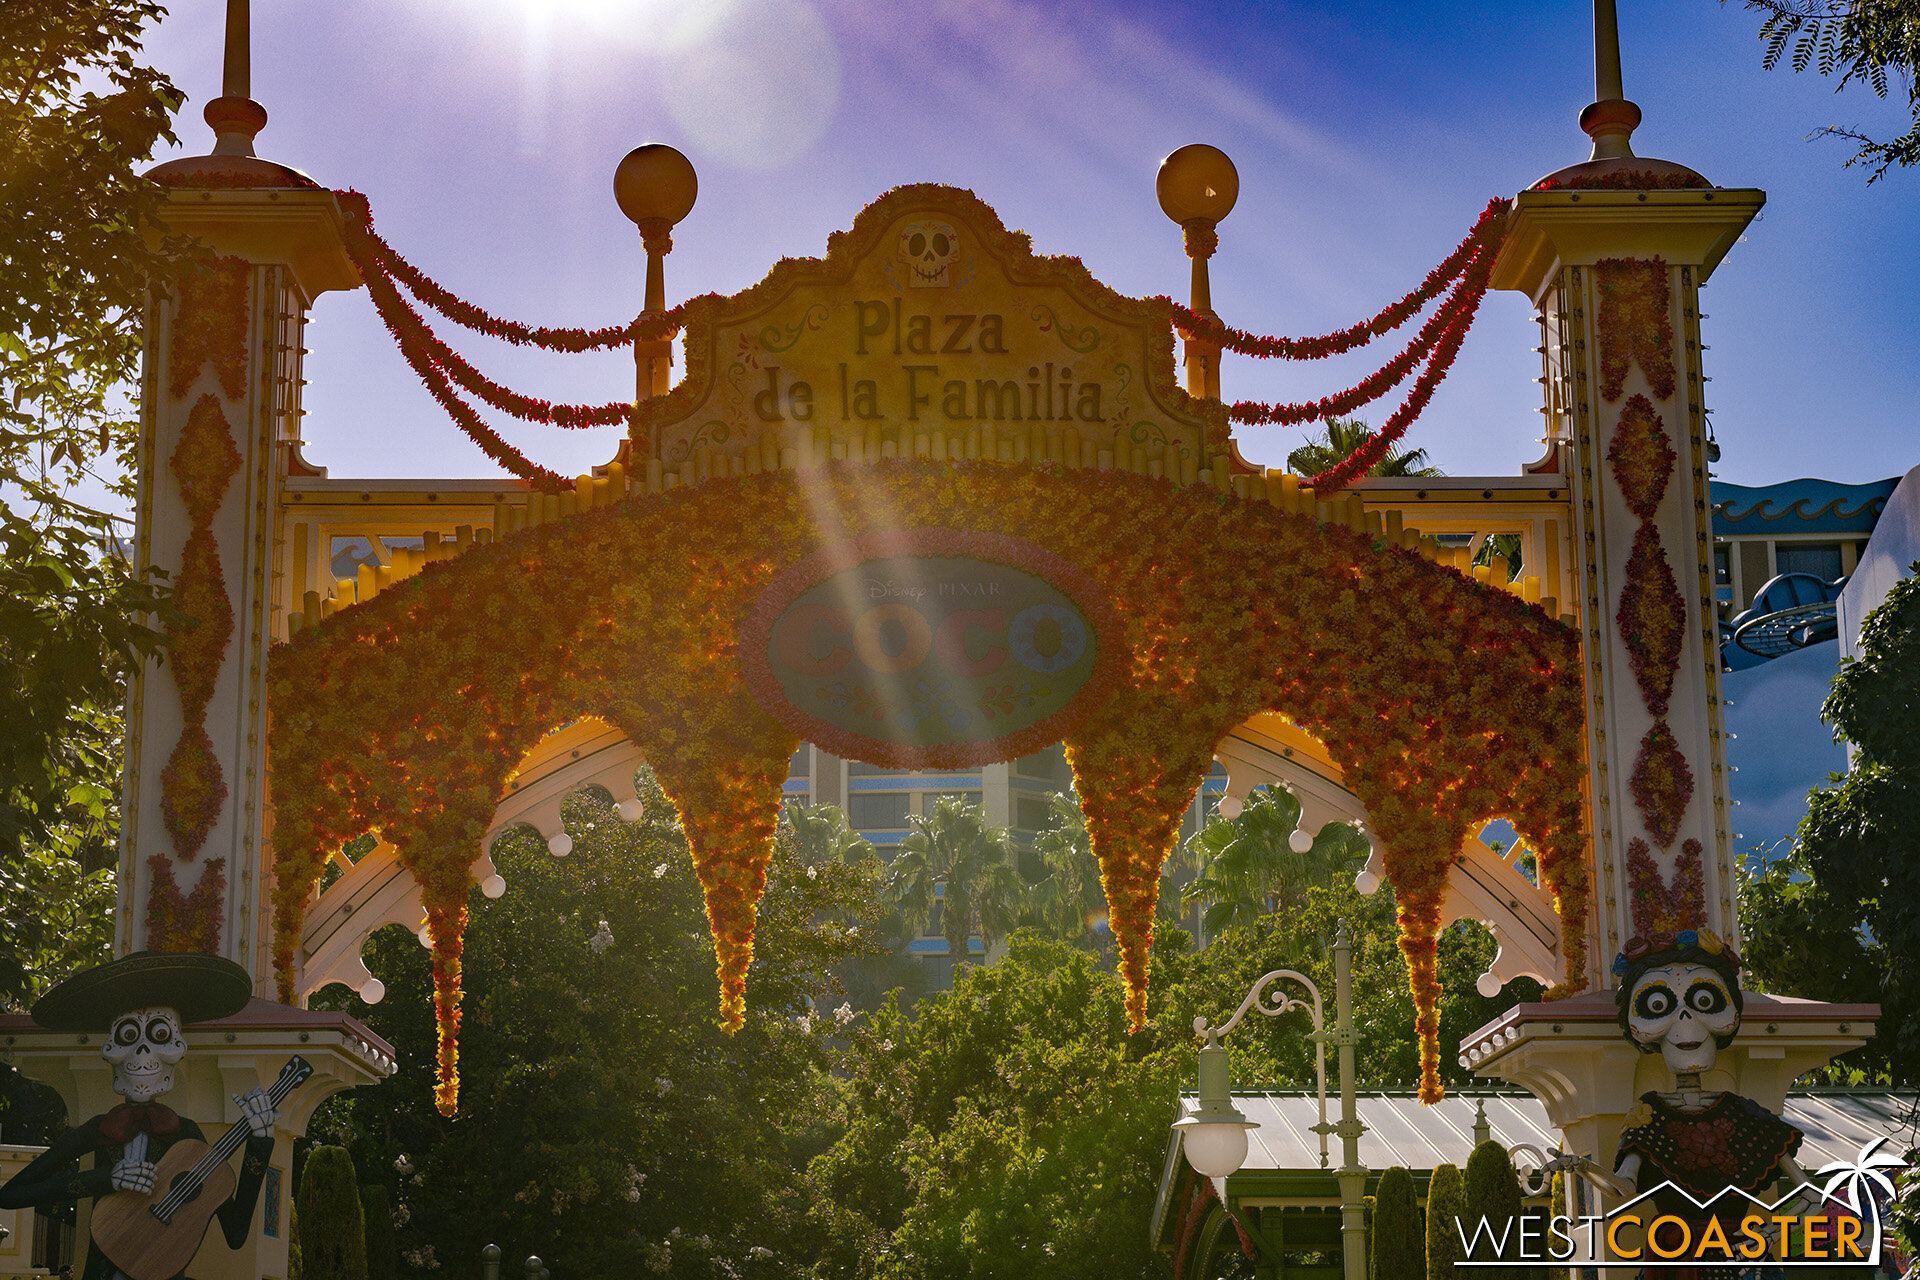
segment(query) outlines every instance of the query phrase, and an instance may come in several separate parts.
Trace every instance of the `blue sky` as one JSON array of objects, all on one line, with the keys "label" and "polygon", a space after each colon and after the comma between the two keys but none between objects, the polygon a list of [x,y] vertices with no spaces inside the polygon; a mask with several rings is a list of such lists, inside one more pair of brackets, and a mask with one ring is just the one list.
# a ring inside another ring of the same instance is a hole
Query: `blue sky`
[{"label": "blue sky", "polygon": [[[992,0],[254,0],[254,96],[271,112],[260,153],[368,196],[385,237],[440,282],[492,311],[535,323],[602,326],[639,309],[644,257],[610,193],[614,165],[635,144],[666,141],[693,159],[702,190],[666,268],[670,299],[747,287],[781,255],[812,256],[869,201],[898,183],[936,181],[972,188],[1047,253],[1074,254],[1122,293],[1184,295],[1187,262],[1152,193],[1158,159],[1185,142],[1212,142],[1235,158],[1243,185],[1214,261],[1214,303],[1229,324],[1293,336],[1345,327],[1411,288],[1456,243],[1484,205],[1588,154],[1575,118],[1592,95],[1591,6],[1577,1],[1045,4]],[[1645,112],[1635,151],[1688,164],[1719,185],[1764,188],[1769,204],[1706,287],[1708,399],[1724,451],[1719,478],[1757,486],[1808,474],[1855,483],[1903,473],[1920,458],[1920,172],[1896,172],[1870,188],[1842,142],[1805,140],[1821,124],[1847,124],[1884,137],[1904,130],[1904,105],[1806,76],[1762,71],[1754,16],[1714,0],[1620,0],[1625,91]],[[309,334],[307,455],[337,476],[485,476],[491,468],[419,388],[360,293],[321,298]],[[1537,331],[1523,297],[1492,294],[1454,370],[1409,439],[1453,474],[1511,474],[1539,454]],[[609,400],[632,392],[627,357],[533,355],[447,328],[443,333],[497,380],[555,400]],[[191,153],[211,142],[197,111],[217,91],[222,4],[184,0],[149,40],[149,55],[193,98],[180,128]],[[1807,783],[1839,763],[1800,714],[1800,744],[1742,764],[1743,831],[1770,842]],[[1310,398],[1351,384],[1384,356],[1265,368],[1230,356],[1222,373],[1227,398]],[[610,457],[618,435],[514,425],[507,435],[534,458],[570,474]],[[1771,723],[1823,681],[1795,668],[1753,701]],[[1299,430],[1243,431],[1246,454],[1276,465],[1301,438]]]},{"label": "blue sky", "polygon": [[[685,150],[700,172],[701,194],[668,262],[669,296],[744,288],[781,255],[816,255],[865,203],[900,182],[939,181],[973,188],[1044,252],[1079,254],[1102,280],[1127,294],[1184,293],[1186,261],[1151,188],[1158,159],[1185,142],[1210,141],[1235,157],[1243,188],[1214,263],[1215,305],[1228,322],[1261,332],[1320,333],[1359,320],[1410,287],[1456,243],[1483,205],[1587,154],[1575,117],[1592,95],[1590,8],[1583,3],[1039,4],[1021,0],[439,0],[255,0],[254,95],[272,114],[259,150],[330,185],[364,191],[388,240],[447,286],[501,314],[555,325],[616,323],[639,309],[643,261],[637,236],[611,200],[612,169],[632,145],[661,140]],[[1765,188],[1769,205],[1706,288],[1709,400],[1725,448],[1721,478],[1754,485],[1804,474],[1860,482],[1906,471],[1919,445],[1920,173],[1900,172],[1869,188],[1840,143],[1803,140],[1827,122],[1898,133],[1902,104],[1760,67],[1755,21],[1742,7],[1705,0],[1622,0],[1626,92],[1645,110],[1635,150],[1688,164],[1721,185]],[[358,294],[323,297],[313,316],[308,455],[342,475],[488,474],[488,465],[429,402]],[[1524,298],[1495,294],[1413,439],[1451,473],[1509,474],[1538,453],[1536,333]],[[612,399],[631,388],[622,356],[540,357],[477,338],[460,345],[487,372],[528,392],[570,399]],[[197,109],[218,90],[220,4],[193,0],[155,31],[149,53],[193,98],[181,129],[193,151],[208,145]],[[1350,384],[1381,357],[1267,368],[1230,357],[1223,374],[1228,398],[1302,398]],[[564,472],[607,459],[614,440],[522,426],[510,438]],[[1278,463],[1300,432],[1246,432],[1247,453]]]}]

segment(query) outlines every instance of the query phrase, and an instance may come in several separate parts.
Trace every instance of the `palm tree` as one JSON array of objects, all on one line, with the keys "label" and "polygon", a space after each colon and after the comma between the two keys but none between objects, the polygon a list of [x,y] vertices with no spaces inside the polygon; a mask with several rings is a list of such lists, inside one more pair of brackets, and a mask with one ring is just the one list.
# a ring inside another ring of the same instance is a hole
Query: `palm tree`
[{"label": "palm tree", "polygon": [[956,969],[968,958],[967,941],[976,931],[988,949],[1017,921],[1028,891],[1017,869],[1014,844],[1005,829],[988,826],[983,807],[942,797],[931,814],[910,816],[911,830],[888,868],[887,895],[915,933],[925,929],[939,902],[941,931]]},{"label": "palm tree", "polygon": [[1503,563],[1496,567],[1501,582],[1510,582],[1519,576],[1522,566],[1522,539],[1519,533],[1496,533],[1488,536],[1474,559],[1475,564],[1492,565],[1496,557]]},{"label": "palm tree", "polygon": [[1034,888],[1035,915],[1050,934],[1077,946],[1103,953],[1108,949],[1095,924],[1104,917],[1105,903],[1099,867],[1076,795],[1069,791],[1051,795],[1045,824],[1034,839],[1033,850],[1048,873]]},{"label": "palm tree", "polygon": [[1349,875],[1363,865],[1369,853],[1368,841],[1355,829],[1343,824],[1329,824],[1303,852],[1292,847],[1300,814],[1298,799],[1282,788],[1268,787],[1255,791],[1234,819],[1217,817],[1189,841],[1201,863],[1201,874],[1182,891],[1183,903],[1203,906],[1201,925],[1203,937],[1214,937],[1237,925],[1250,924],[1273,912],[1290,910],[1308,887],[1332,885],[1341,875]]},{"label": "palm tree", "polygon": [[[1329,418],[1325,423],[1325,431],[1289,453],[1287,460],[1288,469],[1298,475],[1307,476],[1317,475],[1339,464],[1374,436],[1374,430],[1361,420]],[[1406,477],[1442,475],[1440,469],[1426,465],[1428,454],[1423,448],[1404,452],[1390,447],[1385,456],[1368,471],[1367,475]]]},{"label": "palm tree", "polygon": [[853,866],[875,855],[874,848],[864,836],[850,828],[845,811],[834,805],[795,803],[784,807],[781,817],[792,833],[798,849],[808,865],[816,866],[829,862],[842,862]]}]

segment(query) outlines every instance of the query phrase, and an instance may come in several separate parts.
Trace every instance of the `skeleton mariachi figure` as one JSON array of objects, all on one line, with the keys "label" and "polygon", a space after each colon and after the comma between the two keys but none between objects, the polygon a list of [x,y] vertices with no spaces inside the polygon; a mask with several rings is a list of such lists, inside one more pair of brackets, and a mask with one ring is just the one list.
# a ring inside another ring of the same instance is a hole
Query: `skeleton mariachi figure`
[{"label": "skeleton mariachi figure", "polygon": [[[182,1176],[169,1176],[179,1156],[200,1155],[200,1126],[156,1100],[174,1087],[176,1069],[187,1049],[181,1024],[223,1018],[239,1011],[250,1000],[252,983],[242,966],[215,955],[140,952],[84,972],[51,989],[32,1009],[33,1020],[50,1030],[106,1034],[101,1056],[113,1066],[113,1089],[126,1101],[68,1131],[0,1189],[0,1208],[47,1206],[96,1197],[84,1280],[161,1280],[180,1274],[200,1244],[209,1216],[217,1216],[230,1249],[245,1244],[274,1143],[275,1102],[263,1089],[235,1099],[244,1117],[235,1128],[245,1135],[244,1162],[231,1194],[220,1199],[217,1191],[234,1178],[217,1146]],[[211,1204],[169,1207],[168,1193],[185,1202],[184,1182],[196,1172]],[[171,1149],[188,1141],[166,1170],[159,1169]],[[94,1165],[83,1171],[77,1162],[90,1152]]]},{"label": "skeleton mariachi figure", "polygon": [[[1659,1053],[1676,1080],[1673,1092],[1646,1092],[1626,1118],[1611,1177],[1593,1170],[1587,1176],[1624,1200],[1652,1190],[1655,1213],[1676,1216],[1687,1224],[1692,1246],[1687,1259],[1653,1272],[1665,1280],[1727,1280],[1756,1273],[1745,1252],[1756,1248],[1739,1224],[1754,1208],[1743,1195],[1729,1195],[1704,1210],[1692,1201],[1706,1202],[1731,1189],[1758,1195],[1782,1178],[1795,1185],[1807,1177],[1793,1159],[1802,1142],[1802,1133],[1757,1102],[1734,1093],[1707,1091],[1700,1081],[1714,1067],[1717,1051],[1732,1044],[1741,1020],[1744,999],[1738,982],[1740,956],[1712,931],[1703,929],[1634,937],[1614,962],[1618,1019],[1622,1032],[1645,1054]],[[1678,1241],[1661,1237],[1672,1248]]]}]

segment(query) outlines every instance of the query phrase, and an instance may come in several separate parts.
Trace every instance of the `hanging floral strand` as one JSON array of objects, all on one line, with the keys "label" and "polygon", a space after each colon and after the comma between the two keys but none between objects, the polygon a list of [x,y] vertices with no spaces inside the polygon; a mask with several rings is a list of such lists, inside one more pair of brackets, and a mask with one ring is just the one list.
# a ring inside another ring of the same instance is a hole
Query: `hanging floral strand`
[{"label": "hanging floral strand", "polygon": [[1294,425],[1321,421],[1348,413],[1383,396],[1404,381],[1416,365],[1431,356],[1441,338],[1452,329],[1468,306],[1477,305],[1478,298],[1469,296],[1472,276],[1463,277],[1444,304],[1436,310],[1418,334],[1394,359],[1356,386],[1315,401],[1273,405],[1250,401],[1238,402],[1229,407],[1229,416],[1235,421],[1252,424]]},{"label": "hanging floral strand", "polygon": [[636,337],[656,339],[670,335],[679,325],[680,306],[656,316],[642,315],[625,324],[594,329],[537,327],[499,318],[452,294],[399,255],[374,229],[369,203],[364,195],[353,190],[334,193],[352,214],[362,243],[354,258],[365,274],[370,263],[383,274],[392,277],[429,307],[462,326],[513,343],[572,353],[628,346]]},{"label": "hanging floral strand", "polygon": [[1332,334],[1307,338],[1264,337],[1228,327],[1213,316],[1203,315],[1168,300],[1180,330],[1200,340],[1216,343],[1237,353],[1263,359],[1314,360],[1341,354],[1364,345],[1407,322],[1467,270],[1470,261],[1482,247],[1497,250],[1512,201],[1504,199],[1492,200],[1460,245],[1417,288],[1370,319]]},{"label": "hanging floral strand", "polygon": [[1318,496],[1338,491],[1370,471],[1403,435],[1426,406],[1457,355],[1485,293],[1494,257],[1491,250],[1471,270],[1462,311],[1436,345],[1431,362],[1407,399],[1385,424],[1342,462],[1306,481]]},{"label": "hanging floral strand", "polygon": [[632,416],[632,405],[628,401],[599,404],[559,404],[520,395],[488,379],[430,330],[423,319],[385,278],[369,277],[369,292],[388,330],[395,334],[418,373],[422,361],[440,370],[454,383],[494,407],[522,419],[573,429],[624,423]]}]

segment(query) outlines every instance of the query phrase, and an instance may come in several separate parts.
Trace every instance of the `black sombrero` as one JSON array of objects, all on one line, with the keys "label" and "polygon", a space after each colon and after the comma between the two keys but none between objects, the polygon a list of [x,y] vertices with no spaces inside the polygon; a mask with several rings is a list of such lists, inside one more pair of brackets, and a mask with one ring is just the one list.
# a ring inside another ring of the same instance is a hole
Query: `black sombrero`
[{"label": "black sombrero", "polygon": [[241,965],[224,957],[199,953],[163,953],[142,951],[81,972],[55,986],[32,1007],[31,1016],[36,1024],[53,1031],[84,1032],[105,1030],[115,1017],[130,1010],[158,1006],[172,1007],[186,1024],[227,1017],[241,1010],[252,997],[253,981]]}]

